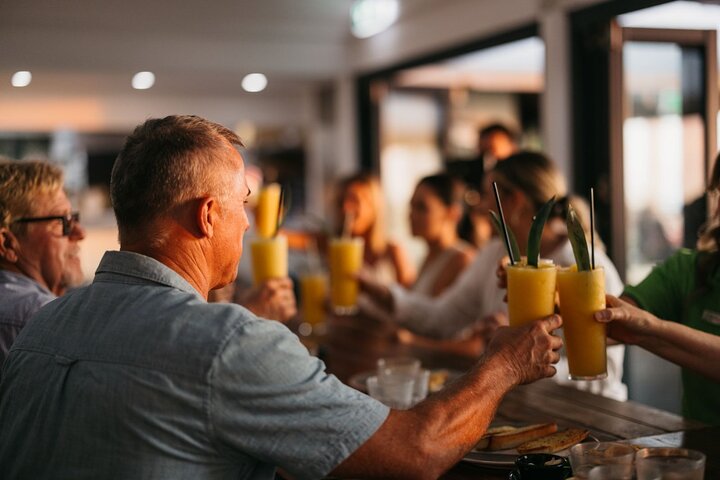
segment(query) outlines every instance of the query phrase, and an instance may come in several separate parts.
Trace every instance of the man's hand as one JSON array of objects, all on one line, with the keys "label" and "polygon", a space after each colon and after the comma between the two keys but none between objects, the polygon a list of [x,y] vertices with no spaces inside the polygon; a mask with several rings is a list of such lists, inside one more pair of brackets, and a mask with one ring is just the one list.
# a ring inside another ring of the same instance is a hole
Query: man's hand
[{"label": "man's hand", "polygon": [[560,358],[559,350],[563,345],[562,339],[551,333],[562,325],[562,318],[558,315],[553,315],[524,326],[515,328],[509,327],[503,327],[499,328],[488,346],[485,354],[487,361],[501,361],[504,367],[515,379],[518,384],[530,383],[539,379],[553,376],[557,371],[552,365],[558,362]]},{"label": "man's hand", "polygon": [[594,317],[596,321],[603,323],[607,323],[607,332],[608,336],[620,342],[632,345],[637,344],[641,341],[642,337],[652,330],[654,324],[660,321],[657,317],[646,311],[634,306],[629,303],[610,295],[606,295],[606,302],[607,308],[595,313]]},{"label": "man's hand", "polygon": [[296,301],[293,289],[293,283],[291,278],[281,278],[271,279],[240,294],[239,303],[247,308],[257,315],[264,318],[278,321],[285,323],[290,319],[295,316],[297,312]]}]

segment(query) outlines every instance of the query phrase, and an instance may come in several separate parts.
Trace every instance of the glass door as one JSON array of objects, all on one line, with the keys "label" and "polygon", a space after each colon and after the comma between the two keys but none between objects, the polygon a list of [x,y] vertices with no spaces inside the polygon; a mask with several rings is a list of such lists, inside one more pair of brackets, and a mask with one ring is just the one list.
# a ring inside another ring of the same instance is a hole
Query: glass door
[{"label": "glass door", "polygon": [[614,24],[611,33],[611,179],[613,223],[613,250],[618,268],[628,284],[635,284],[646,276],[653,266],[682,246],[693,246],[699,224],[691,214],[705,190],[708,167],[716,152],[717,70],[715,31],[697,30],[622,28]]}]

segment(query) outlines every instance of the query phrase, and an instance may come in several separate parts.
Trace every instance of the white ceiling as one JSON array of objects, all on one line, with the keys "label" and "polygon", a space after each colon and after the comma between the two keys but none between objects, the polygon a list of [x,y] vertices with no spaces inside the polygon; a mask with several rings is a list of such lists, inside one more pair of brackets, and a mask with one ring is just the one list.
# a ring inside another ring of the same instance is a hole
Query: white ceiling
[{"label": "white ceiling", "polygon": [[156,92],[172,94],[201,92],[222,95],[242,94],[238,83],[244,74],[258,71],[267,74],[270,80],[268,92],[331,78],[345,68],[346,44],[351,41],[348,14],[352,0],[210,0],[206,1],[142,0],[0,0],[0,93],[9,86],[9,75],[16,70],[31,70],[34,76],[32,87],[35,92],[50,93],[54,90],[67,93],[90,91],[104,93],[129,88],[131,76],[138,71],[149,70],[157,74]]}]

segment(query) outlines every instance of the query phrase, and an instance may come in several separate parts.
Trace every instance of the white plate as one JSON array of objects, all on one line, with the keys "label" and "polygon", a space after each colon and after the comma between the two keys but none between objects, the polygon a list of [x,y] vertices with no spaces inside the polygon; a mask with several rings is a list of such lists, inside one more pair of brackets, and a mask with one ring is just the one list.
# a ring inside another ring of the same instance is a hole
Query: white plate
[{"label": "white plate", "polygon": [[[462,461],[483,466],[486,468],[503,469],[512,469],[516,459],[521,455],[514,449],[493,451],[481,450],[473,450],[466,454]],[[600,441],[591,434],[580,443],[594,442]],[[567,457],[569,454],[569,448],[552,454]]]}]

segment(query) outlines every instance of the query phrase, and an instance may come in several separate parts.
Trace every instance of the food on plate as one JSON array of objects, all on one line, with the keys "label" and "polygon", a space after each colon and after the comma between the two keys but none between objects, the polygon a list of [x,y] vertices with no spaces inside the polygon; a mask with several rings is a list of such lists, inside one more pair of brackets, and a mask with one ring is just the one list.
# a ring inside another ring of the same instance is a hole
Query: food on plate
[{"label": "food on plate", "polygon": [[488,450],[492,451],[509,449],[517,447],[519,445],[548,435],[557,432],[558,428],[557,423],[546,423],[544,424],[536,424],[517,428],[511,431],[492,435],[489,440]]},{"label": "food on plate", "polygon": [[489,428],[475,447],[476,450],[481,450],[486,448],[489,446],[490,438],[494,435],[502,433],[507,433],[515,430],[519,427],[509,426],[498,426]]},{"label": "food on plate", "polygon": [[540,438],[517,445],[517,451],[522,454],[531,453],[552,453],[564,450],[582,441],[589,435],[589,431],[584,429],[570,428],[569,429],[544,436]]},{"label": "food on plate", "polygon": [[430,392],[436,392],[442,389],[447,381],[449,377],[450,371],[443,369],[439,370],[435,370],[431,371],[428,383],[428,388]]}]

